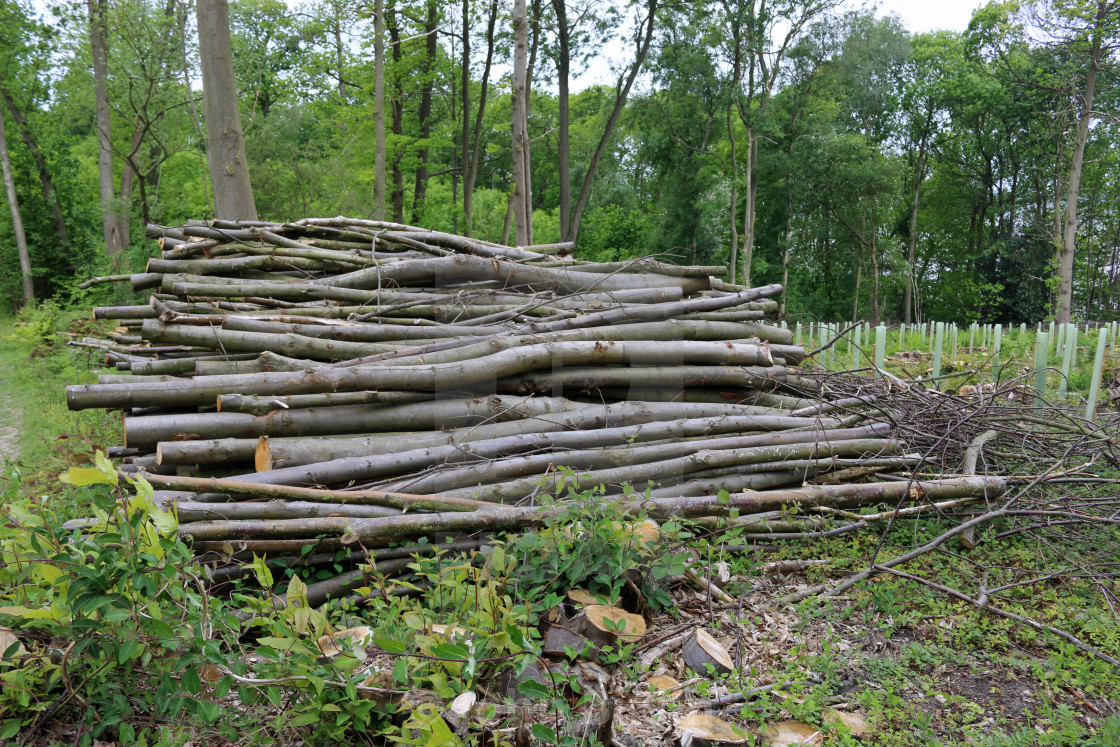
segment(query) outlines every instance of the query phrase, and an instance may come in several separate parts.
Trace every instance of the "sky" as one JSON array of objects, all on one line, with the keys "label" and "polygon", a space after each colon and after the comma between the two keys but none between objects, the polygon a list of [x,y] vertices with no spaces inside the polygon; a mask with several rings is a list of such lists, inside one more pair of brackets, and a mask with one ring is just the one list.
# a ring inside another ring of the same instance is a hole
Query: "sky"
[{"label": "sky", "polygon": [[[946,30],[962,32],[966,29],[974,11],[988,0],[848,0],[840,7],[853,10],[873,3],[878,6],[878,15],[897,14],[910,32],[921,33],[938,30]],[[612,84],[616,81],[607,61],[600,57],[592,59],[584,73],[573,75],[572,90],[577,91],[594,84]],[[617,63],[630,60],[630,48],[615,38],[605,46],[606,55]],[[555,90],[555,84],[535,80],[534,84]],[[499,63],[500,73],[508,70]]]},{"label": "sky", "polygon": [[[983,0],[880,0],[879,7],[880,15],[891,13],[897,14],[912,33],[918,33],[939,30],[965,31],[974,9],[984,4]],[[848,3],[852,7],[858,7],[858,3]]]}]

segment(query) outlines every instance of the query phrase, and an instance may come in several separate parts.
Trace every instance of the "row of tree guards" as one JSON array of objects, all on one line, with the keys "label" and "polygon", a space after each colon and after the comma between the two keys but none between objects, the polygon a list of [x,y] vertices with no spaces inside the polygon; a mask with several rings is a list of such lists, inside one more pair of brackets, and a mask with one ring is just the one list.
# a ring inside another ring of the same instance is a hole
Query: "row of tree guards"
[{"label": "row of tree guards", "polygon": [[[614,497],[633,516],[689,518],[708,531],[736,523],[754,540],[858,529],[867,523],[850,520],[829,528],[829,513],[894,500],[914,487],[903,478],[922,461],[878,403],[881,380],[857,377],[855,388],[801,368],[805,330],[772,323],[782,286],[743,287],[721,281],[722,267],[668,265],[649,259],[597,264],[572,258],[570,244],[513,247],[397,224],[339,217],[286,223],[224,221],[147,229],[160,247],[144,273],[106,278],[152,292],[146,303],[94,309],[94,317],[117,322],[111,336],[73,341],[118,372],[100,374],[98,383],[67,387],[71,409],[104,408],[122,411],[123,443],[109,450],[125,472],[145,471],[163,505],[176,507],[180,535],[220,565],[214,579],[225,582],[245,572],[236,562],[263,553],[275,564],[336,563],[339,550],[349,552],[345,572],[308,588],[312,603],[354,596],[372,573],[407,574],[405,556],[443,542],[464,550],[489,541],[492,534],[540,525],[554,509],[540,504],[544,494],[575,501],[583,490]],[[916,489],[927,500],[990,500],[1008,489],[1002,478],[943,479],[927,467]],[[879,368],[886,330],[876,329]],[[836,345],[825,358],[835,367]],[[826,339],[831,328],[809,331]],[[924,326],[903,333],[925,336]]]},{"label": "row of tree guards", "polygon": [[943,378],[943,361],[946,354],[953,362],[960,356],[981,356],[983,366],[991,368],[997,378],[1018,378],[1021,370],[1008,370],[1013,361],[1013,356],[1002,356],[1005,342],[1018,348],[1032,365],[1034,387],[1039,398],[1047,396],[1047,372],[1058,371],[1057,397],[1064,399],[1068,396],[1070,376],[1077,369],[1080,334],[1089,337],[1087,350],[1094,351],[1090,387],[1086,397],[1085,418],[1092,421],[1098,403],[1106,351],[1115,349],[1120,321],[1101,324],[1087,323],[1021,325],[1004,328],[1002,324],[972,324],[967,327],[945,322],[873,326],[866,322],[850,325],[839,323],[794,323],[794,345],[801,345],[803,341],[823,347],[818,362],[830,370],[864,371],[870,366],[882,371],[888,342],[894,342],[901,351],[923,350],[933,356],[926,380],[936,387]]}]

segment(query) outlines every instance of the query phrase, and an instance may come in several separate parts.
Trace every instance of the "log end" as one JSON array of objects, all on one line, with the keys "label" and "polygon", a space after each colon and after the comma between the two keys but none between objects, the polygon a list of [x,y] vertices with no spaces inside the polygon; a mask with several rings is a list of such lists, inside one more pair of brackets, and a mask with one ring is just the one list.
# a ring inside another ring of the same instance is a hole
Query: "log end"
[{"label": "log end", "polygon": [[261,436],[258,440],[254,454],[254,467],[257,472],[262,472],[274,470],[272,455],[270,446],[268,436]]}]

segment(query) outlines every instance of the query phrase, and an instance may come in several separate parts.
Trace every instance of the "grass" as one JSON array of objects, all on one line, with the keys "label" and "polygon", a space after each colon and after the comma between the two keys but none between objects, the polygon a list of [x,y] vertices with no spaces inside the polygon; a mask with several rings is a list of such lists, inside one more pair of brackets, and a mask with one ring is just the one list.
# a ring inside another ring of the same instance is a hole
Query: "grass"
[{"label": "grass", "polygon": [[96,374],[89,366],[86,358],[66,346],[66,333],[70,331],[89,333],[88,317],[72,313],[64,313],[48,306],[27,318],[0,318],[0,389],[6,393],[10,406],[19,410],[18,459],[4,466],[2,475],[8,476],[13,468],[19,470],[25,490],[68,499],[66,487],[57,481],[57,475],[96,449],[121,442],[119,418],[102,410],[70,411],[65,404],[65,387],[70,384],[96,382]]},{"label": "grass", "polygon": [[[1005,383],[1017,378],[1018,386],[1033,387],[1035,382],[1033,373],[1035,332],[1030,329],[1021,337],[1017,327],[1003,332],[998,370],[994,365],[992,347],[981,347],[981,334],[977,333],[973,348],[968,348],[969,332],[962,328],[955,353],[947,333],[943,342],[940,389],[952,393],[964,386],[998,380]],[[893,328],[888,330],[885,348],[885,370],[904,379],[931,376],[933,350],[929,336],[923,337],[909,331],[904,340],[899,341],[899,329]],[[1089,392],[1097,340],[1097,331],[1078,334],[1076,357],[1072,359],[1068,385],[1070,403],[1082,407]],[[1061,376],[1062,357],[1055,343],[1051,349],[1046,380],[1047,399],[1057,400]],[[1120,358],[1110,346],[1105,353],[1100,404],[1107,396],[1107,388],[1120,369]],[[853,356],[849,340],[838,342],[829,369],[844,370],[851,367]],[[871,340],[861,340],[861,366],[871,366],[874,352],[874,334]],[[924,354],[920,361],[900,361],[896,356],[903,351],[915,351]],[[816,347],[804,337],[807,349]]]},{"label": "grass", "polygon": [[[955,601],[914,582],[885,575],[853,588],[843,600],[806,599],[790,613],[789,633],[783,634],[774,598],[788,592],[788,587],[766,591],[747,557],[732,559],[733,576],[742,580],[726,590],[735,595],[746,592],[753,608],[775,610],[754,646],[768,651],[786,700],[759,706],[764,710],[778,706],[797,717],[798,702],[824,703],[838,700],[863,707],[873,728],[872,744],[894,747],[926,745],[1120,745],[1120,672],[1062,642]],[[1074,580],[1020,591],[999,605],[1071,632],[1115,656],[1120,650],[1120,623],[1109,613],[1105,600],[1091,582]],[[933,554],[907,570],[975,595],[977,590],[976,566],[1002,569],[1009,574],[1057,560],[1025,539],[982,542],[964,558],[954,552]],[[864,569],[879,542],[877,531],[799,544],[784,544],[774,558],[822,558],[830,563],[810,569],[806,581],[812,585]],[[928,519],[902,521],[886,536],[882,560],[901,552],[919,537],[949,528]]]}]

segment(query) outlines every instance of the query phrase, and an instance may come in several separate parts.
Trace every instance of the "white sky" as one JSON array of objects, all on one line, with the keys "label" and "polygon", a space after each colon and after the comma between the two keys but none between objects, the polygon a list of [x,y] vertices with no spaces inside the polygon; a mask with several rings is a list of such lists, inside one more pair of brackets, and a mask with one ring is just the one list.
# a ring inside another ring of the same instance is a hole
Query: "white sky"
[{"label": "white sky", "polygon": [[[853,10],[868,5],[878,5],[878,16],[890,14],[898,15],[907,29],[914,34],[938,30],[946,30],[962,32],[966,29],[975,9],[987,0],[848,0],[841,5],[841,10]],[[613,84],[617,77],[610,71],[608,61],[601,56],[591,60],[587,68],[582,74],[574,73],[571,86],[574,92],[595,84]],[[605,55],[612,60],[626,64],[632,54],[628,46],[616,38],[609,41],[605,47]],[[547,88],[555,92],[555,83],[547,83],[543,80],[534,80],[534,85]],[[509,71],[505,61],[499,61],[496,70],[499,75]]]},{"label": "white sky", "polygon": [[[984,4],[982,0],[880,0],[879,5],[880,15],[894,13],[900,17],[911,32],[918,33],[939,30],[965,31],[975,9]],[[847,3],[851,7],[859,7],[859,3]]]}]

